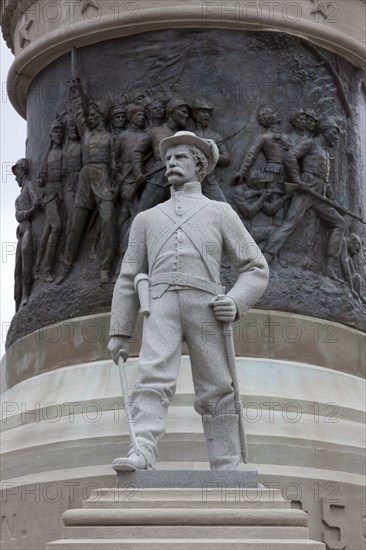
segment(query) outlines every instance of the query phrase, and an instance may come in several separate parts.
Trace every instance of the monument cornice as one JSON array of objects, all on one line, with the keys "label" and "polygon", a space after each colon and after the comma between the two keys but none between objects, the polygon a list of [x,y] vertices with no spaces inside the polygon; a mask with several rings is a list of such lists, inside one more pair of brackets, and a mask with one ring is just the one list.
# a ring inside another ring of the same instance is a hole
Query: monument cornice
[{"label": "monument cornice", "polygon": [[297,36],[340,55],[365,71],[366,48],[364,38],[366,5],[360,0],[348,0],[347,4],[339,2],[331,3],[335,11],[325,11],[323,4],[308,0],[296,3],[290,3],[284,0],[276,2],[205,2],[191,1],[183,4],[177,0],[146,0],[138,2],[116,2],[114,12],[109,2],[84,0],[71,2],[64,0],[58,4],[41,0],[7,0],[1,4],[1,19],[4,38],[16,57],[8,75],[8,91],[12,104],[22,116],[26,118],[26,101],[27,91],[32,80],[43,69],[76,46],[86,46],[110,39],[133,35],[145,32],[170,28],[218,28],[222,29],[283,32]]}]

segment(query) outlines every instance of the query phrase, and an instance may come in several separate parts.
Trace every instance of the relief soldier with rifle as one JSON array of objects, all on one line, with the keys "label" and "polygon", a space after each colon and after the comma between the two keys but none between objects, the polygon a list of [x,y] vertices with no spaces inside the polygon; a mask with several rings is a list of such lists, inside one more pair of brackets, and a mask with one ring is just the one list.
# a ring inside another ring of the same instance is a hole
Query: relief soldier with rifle
[{"label": "relief soldier with rifle", "polygon": [[343,236],[345,229],[345,221],[338,211],[334,202],[333,192],[329,183],[329,171],[330,165],[328,148],[334,147],[339,138],[339,127],[334,117],[326,116],[320,120],[318,127],[318,136],[313,139],[309,138],[304,139],[288,152],[285,158],[285,163],[289,174],[289,178],[294,185],[286,185],[287,191],[294,193],[285,221],[271,235],[264,248],[264,253],[268,263],[273,260],[286,241],[302,220],[307,210],[313,209],[317,214],[329,227],[329,233],[326,254],[326,263],[325,274],[334,280],[339,280],[338,271],[340,267],[339,262]]}]

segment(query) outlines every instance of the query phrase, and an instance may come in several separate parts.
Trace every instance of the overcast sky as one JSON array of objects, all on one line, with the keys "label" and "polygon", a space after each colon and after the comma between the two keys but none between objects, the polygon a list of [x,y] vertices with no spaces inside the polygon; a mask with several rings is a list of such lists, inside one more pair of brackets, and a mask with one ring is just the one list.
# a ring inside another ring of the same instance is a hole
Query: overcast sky
[{"label": "overcast sky", "polygon": [[1,357],[5,350],[4,346],[6,337],[7,328],[15,312],[15,305],[13,297],[14,279],[13,275],[15,262],[16,232],[17,223],[15,219],[15,213],[14,204],[16,197],[19,193],[19,188],[11,171],[11,167],[19,158],[24,157],[26,133],[26,122],[20,117],[12,106],[6,94],[6,86],[7,74],[13,60],[13,56],[1,37],[1,40],[1,146],[1,189],[0,193],[1,201],[1,307]]}]

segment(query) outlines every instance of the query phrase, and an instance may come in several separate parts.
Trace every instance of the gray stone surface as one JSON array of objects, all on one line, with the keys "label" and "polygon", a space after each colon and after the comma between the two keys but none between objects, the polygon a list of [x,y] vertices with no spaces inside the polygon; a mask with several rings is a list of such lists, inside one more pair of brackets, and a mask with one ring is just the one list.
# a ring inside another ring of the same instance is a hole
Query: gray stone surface
[{"label": "gray stone surface", "polygon": [[[226,202],[211,200],[202,194],[201,182],[213,172],[219,157],[219,149],[213,140],[200,138],[191,132],[179,131],[160,142],[160,156],[164,162],[171,195],[168,201],[138,213],[131,225],[128,246],[114,290],[112,307],[109,349],[123,376],[125,366],[118,355],[128,356],[130,340],[134,333],[139,311],[143,303],[147,304],[139,362],[139,379],[130,397],[123,383],[124,401],[130,405],[131,419],[130,424],[131,446],[128,457],[117,458],[114,462],[122,470],[155,468],[159,441],[165,432],[168,407],[175,394],[183,341],[188,345],[196,396],[194,408],[201,416],[211,470],[236,470],[241,458],[247,463],[247,448],[236,369],[232,323],[245,315],[264,293],[268,284],[269,272],[264,256],[238,216]],[[237,279],[232,289],[226,293],[220,281],[220,271],[223,258],[230,252],[238,274]],[[136,282],[143,275],[148,282],[144,293],[136,291]]]},{"label": "gray stone surface", "polygon": [[120,488],[125,488],[129,486],[144,488],[201,488],[209,486],[220,488],[220,486],[241,488],[248,487],[255,487],[258,485],[257,480],[258,471],[222,471],[200,470],[196,471],[188,470],[181,470],[145,471],[127,472],[117,472],[117,483]]},{"label": "gray stone surface", "polygon": [[[324,550],[326,545],[309,540],[308,517],[304,511],[291,509],[290,503],[286,503],[278,490],[273,491],[261,490],[254,488],[234,491],[234,500],[232,489],[221,495],[217,492],[213,495],[208,495],[200,488],[187,491],[183,489],[169,489],[137,491],[132,497],[123,490],[103,490],[98,493],[94,491],[88,501],[83,501],[83,508],[69,510],[64,515],[63,539],[47,545],[47,550],[69,548],[75,550],[87,547],[93,548],[95,539],[100,545],[99,549],[110,548],[128,548],[132,549],[145,548],[147,539],[150,548],[198,548],[209,543],[211,548],[233,548],[240,540],[240,548],[247,549],[259,548],[275,550],[289,548],[293,550],[315,549]],[[94,501],[98,496],[98,501],[93,503],[93,507],[88,506],[89,502]],[[155,508],[151,507],[151,500],[155,499]],[[258,546],[252,546],[255,540]]]}]

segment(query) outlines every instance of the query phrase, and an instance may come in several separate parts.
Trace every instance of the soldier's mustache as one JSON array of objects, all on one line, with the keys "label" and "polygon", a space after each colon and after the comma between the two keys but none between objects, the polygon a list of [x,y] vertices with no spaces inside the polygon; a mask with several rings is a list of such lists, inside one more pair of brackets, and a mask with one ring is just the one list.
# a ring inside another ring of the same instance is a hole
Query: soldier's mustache
[{"label": "soldier's mustache", "polygon": [[168,177],[171,175],[179,175],[184,176],[185,174],[185,173],[181,168],[177,167],[176,168],[168,169],[166,172],[166,176]]}]

